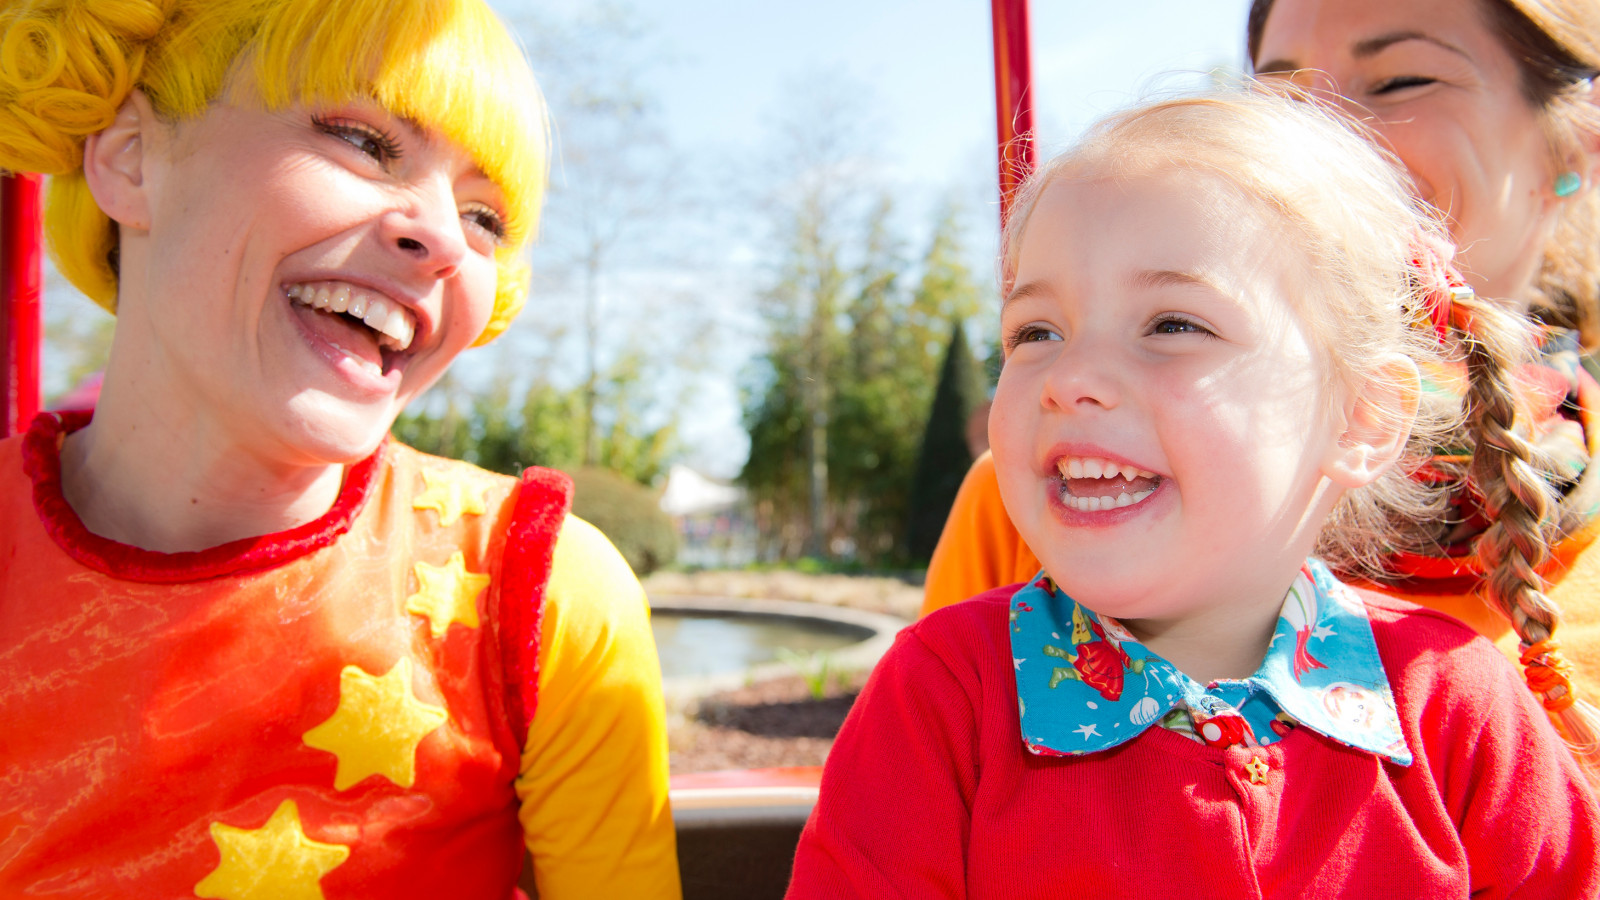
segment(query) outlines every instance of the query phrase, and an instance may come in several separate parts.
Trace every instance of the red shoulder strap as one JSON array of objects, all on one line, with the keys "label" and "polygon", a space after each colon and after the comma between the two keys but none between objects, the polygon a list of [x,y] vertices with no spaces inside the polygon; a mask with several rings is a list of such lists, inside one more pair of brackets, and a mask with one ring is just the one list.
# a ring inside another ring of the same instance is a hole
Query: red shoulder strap
[{"label": "red shoulder strap", "polygon": [[502,555],[499,625],[511,722],[519,747],[523,745],[536,710],[539,667],[540,634],[546,589],[551,572],[555,543],[571,505],[573,489],[571,480],[561,472],[532,466],[523,472]]}]

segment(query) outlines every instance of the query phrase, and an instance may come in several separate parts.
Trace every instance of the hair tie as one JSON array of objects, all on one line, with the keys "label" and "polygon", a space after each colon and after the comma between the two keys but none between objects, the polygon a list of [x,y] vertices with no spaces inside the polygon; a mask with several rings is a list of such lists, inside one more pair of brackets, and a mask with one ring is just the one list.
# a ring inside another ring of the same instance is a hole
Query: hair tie
[{"label": "hair tie", "polygon": [[[1570,680],[1573,668],[1560,652],[1560,644],[1552,637],[1531,645],[1525,645],[1521,657],[1525,678],[1531,690],[1540,696],[1544,707],[1550,712],[1561,712],[1574,704],[1576,697]],[[1565,692],[1555,697],[1544,696],[1559,686]]]},{"label": "hair tie", "polygon": [[1432,327],[1441,345],[1446,344],[1450,327],[1470,334],[1472,322],[1470,310],[1464,304],[1476,295],[1452,262],[1457,248],[1448,241],[1433,235],[1421,234],[1414,239],[1412,251],[1412,273],[1424,305],[1414,322],[1417,327]]}]

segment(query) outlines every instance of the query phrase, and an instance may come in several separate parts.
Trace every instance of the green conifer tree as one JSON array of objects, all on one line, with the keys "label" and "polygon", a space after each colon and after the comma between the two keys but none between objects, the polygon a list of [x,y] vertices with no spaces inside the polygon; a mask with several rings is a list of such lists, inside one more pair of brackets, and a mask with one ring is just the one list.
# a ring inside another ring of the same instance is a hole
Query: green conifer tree
[{"label": "green conifer tree", "polygon": [[974,460],[966,439],[968,419],[986,398],[985,379],[968,346],[962,318],[952,317],[950,338],[924,432],[910,500],[907,546],[912,560],[924,565],[931,556],[962,480]]}]

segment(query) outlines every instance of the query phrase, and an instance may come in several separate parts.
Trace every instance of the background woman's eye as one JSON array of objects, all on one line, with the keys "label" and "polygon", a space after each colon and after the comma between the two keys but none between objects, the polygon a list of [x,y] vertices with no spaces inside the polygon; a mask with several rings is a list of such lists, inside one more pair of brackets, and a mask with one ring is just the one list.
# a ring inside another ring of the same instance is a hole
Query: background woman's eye
[{"label": "background woman's eye", "polygon": [[461,212],[462,218],[489,235],[498,243],[504,241],[506,234],[506,227],[503,217],[491,207],[480,203],[472,203],[464,207]]},{"label": "background woman's eye", "polygon": [[1435,83],[1435,79],[1424,76],[1408,75],[1410,76],[1399,76],[1381,81],[1372,88],[1371,93],[1381,95],[1408,88],[1422,86]]}]

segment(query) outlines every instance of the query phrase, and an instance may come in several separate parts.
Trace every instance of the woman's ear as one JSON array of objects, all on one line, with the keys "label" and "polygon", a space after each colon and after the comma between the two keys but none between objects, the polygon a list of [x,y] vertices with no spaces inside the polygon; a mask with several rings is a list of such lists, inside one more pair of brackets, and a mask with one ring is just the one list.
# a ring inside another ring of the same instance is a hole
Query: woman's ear
[{"label": "woman's ear", "polygon": [[158,123],[147,97],[136,88],[118,110],[111,124],[104,129],[87,137],[84,148],[83,171],[91,194],[102,211],[124,228],[148,230],[150,223],[146,154],[151,130]]},{"label": "woman's ear", "polygon": [[1346,489],[1358,488],[1374,481],[1399,459],[1404,451],[1420,402],[1420,377],[1414,361],[1401,354],[1393,353],[1383,360],[1374,376],[1368,379],[1348,402],[1344,419],[1344,429],[1323,463],[1322,472],[1329,480]]}]

